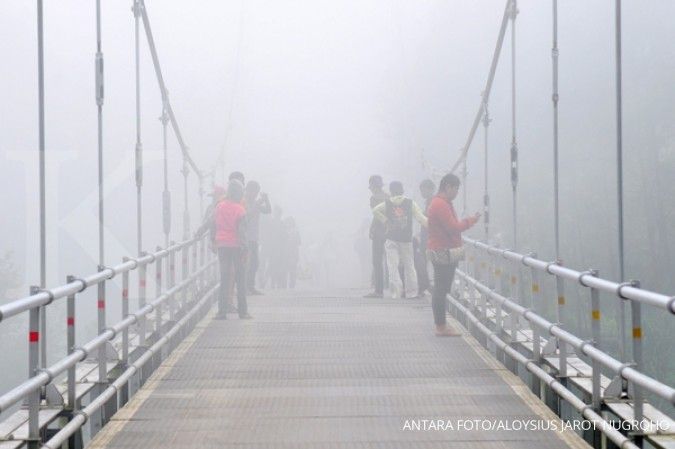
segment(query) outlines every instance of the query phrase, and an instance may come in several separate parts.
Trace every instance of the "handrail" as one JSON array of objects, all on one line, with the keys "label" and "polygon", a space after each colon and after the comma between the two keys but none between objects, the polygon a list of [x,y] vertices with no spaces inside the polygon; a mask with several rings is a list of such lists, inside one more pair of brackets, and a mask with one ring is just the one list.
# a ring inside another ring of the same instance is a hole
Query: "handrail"
[{"label": "handrail", "polygon": [[0,395],[0,414],[31,393],[48,384],[56,377],[85,359],[94,351],[139,320],[139,318],[147,316],[161,304],[188,286],[208,269],[214,265],[216,261],[212,261],[199,269],[186,279],[159,296],[154,300],[109,328],[52,365],[44,369],[4,394]]},{"label": "handrail", "polygon": [[579,271],[565,267],[557,263],[546,262],[530,255],[526,255],[507,249],[502,249],[471,238],[463,237],[463,240],[466,244],[485,251],[493,255],[500,255],[508,260],[519,262],[528,267],[565,279],[579,283],[584,286],[615,295],[623,299],[635,301],[651,306],[663,309],[675,315],[675,296],[670,296],[647,290],[638,287],[593,276],[587,271]]},{"label": "handrail", "polygon": [[82,279],[77,279],[72,282],[49,289],[42,290],[38,293],[9,302],[0,306],[0,322],[36,307],[46,305],[52,302],[83,291],[90,287],[112,278],[119,274],[132,271],[141,266],[145,266],[157,260],[165,257],[172,252],[181,249],[197,240],[193,238],[146,255],[136,259],[127,261],[113,267],[105,268],[100,271]]},{"label": "handrail", "polygon": [[556,337],[569,344],[576,350],[603,365],[614,373],[640,386],[675,405],[675,389],[623,363],[585,341],[566,331],[558,324],[550,322],[530,309],[524,307],[498,293],[462,271],[458,269],[457,274],[481,293],[490,298],[510,312],[523,317],[527,321],[552,336]]}]

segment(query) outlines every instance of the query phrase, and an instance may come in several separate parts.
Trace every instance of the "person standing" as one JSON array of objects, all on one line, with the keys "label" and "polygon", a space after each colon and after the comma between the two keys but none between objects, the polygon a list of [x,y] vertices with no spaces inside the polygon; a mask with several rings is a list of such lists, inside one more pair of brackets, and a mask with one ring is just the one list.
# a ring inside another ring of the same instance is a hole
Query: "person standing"
[{"label": "person standing", "polygon": [[[393,298],[407,297],[412,298],[418,298],[417,277],[414,266],[413,249],[413,219],[417,220],[422,226],[427,226],[427,219],[417,204],[411,199],[405,196],[402,183],[398,181],[392,181],[389,187],[391,197],[378,205],[373,210],[375,217],[386,226],[386,240],[385,247],[387,263],[389,274],[390,291]],[[403,275],[399,273],[399,263],[401,263]]]},{"label": "person standing", "polygon": [[228,309],[229,299],[235,283],[237,287],[238,314],[241,319],[248,319],[253,318],[248,314],[247,307],[245,277],[246,271],[245,267],[246,241],[246,212],[241,203],[244,189],[240,181],[232,179],[228,184],[226,197],[221,200],[216,204],[214,212],[214,244],[218,253],[220,272],[219,305],[217,318],[225,320]]},{"label": "person standing", "polygon": [[[372,258],[373,274],[372,272],[374,291],[364,296],[367,298],[382,298],[384,290],[384,262],[385,252],[386,232],[384,223],[375,217],[373,217],[369,232],[369,236],[372,242]],[[385,202],[390,196],[383,190],[383,178],[379,175],[374,175],[369,178],[369,190],[371,191],[370,204],[370,209],[372,210],[379,205]]]},{"label": "person standing", "polygon": [[255,288],[256,275],[259,265],[259,244],[260,214],[271,214],[271,206],[268,196],[264,193],[260,193],[260,186],[258,182],[251,180],[246,185],[244,199],[244,206],[246,211],[247,229],[247,250],[248,262],[246,280],[247,278],[247,291],[249,295],[258,295],[263,294]]},{"label": "person standing", "polygon": [[480,219],[480,212],[470,217],[458,220],[452,201],[456,198],[460,185],[460,179],[452,173],[446,175],[441,179],[437,195],[432,199],[427,211],[428,223],[428,257],[432,263],[434,271],[434,282],[432,298],[432,307],[437,336],[457,336],[461,334],[447,325],[446,314],[446,308],[447,294],[450,292],[458,262],[463,258],[463,253],[461,233],[474,225]]}]

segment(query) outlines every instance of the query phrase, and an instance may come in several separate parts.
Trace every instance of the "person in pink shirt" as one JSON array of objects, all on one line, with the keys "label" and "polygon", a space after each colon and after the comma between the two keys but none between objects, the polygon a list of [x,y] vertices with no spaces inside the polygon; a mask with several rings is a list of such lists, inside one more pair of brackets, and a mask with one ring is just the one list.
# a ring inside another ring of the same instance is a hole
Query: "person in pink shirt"
[{"label": "person in pink shirt", "polygon": [[227,307],[229,303],[229,296],[233,290],[232,285],[236,284],[237,288],[238,314],[241,319],[250,319],[247,309],[246,290],[246,234],[246,212],[241,203],[244,191],[244,185],[237,180],[231,180],[228,185],[227,194],[216,204],[214,214],[214,245],[218,253],[221,280],[220,284],[217,319],[226,319]]}]

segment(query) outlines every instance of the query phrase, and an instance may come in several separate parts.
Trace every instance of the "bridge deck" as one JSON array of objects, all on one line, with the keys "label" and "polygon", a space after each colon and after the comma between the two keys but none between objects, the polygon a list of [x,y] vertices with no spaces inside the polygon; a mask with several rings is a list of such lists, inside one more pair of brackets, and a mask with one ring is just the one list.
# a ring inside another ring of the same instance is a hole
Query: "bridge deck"
[{"label": "bridge deck", "polygon": [[444,430],[407,430],[406,420],[441,419],[455,425],[459,419],[556,419],[511,373],[489,358],[471,337],[437,339],[431,333],[431,312],[427,301],[360,299],[353,291],[344,294],[259,297],[249,300],[253,321],[205,319],[145,385],[90,444],[95,448],[315,448],[536,448],[587,447],[575,434],[544,431],[537,432]]}]

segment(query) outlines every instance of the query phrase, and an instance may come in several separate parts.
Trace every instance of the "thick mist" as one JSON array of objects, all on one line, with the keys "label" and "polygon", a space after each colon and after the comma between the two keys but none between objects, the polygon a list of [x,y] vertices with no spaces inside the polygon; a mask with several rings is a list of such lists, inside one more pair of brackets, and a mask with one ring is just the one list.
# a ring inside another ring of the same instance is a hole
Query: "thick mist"
[{"label": "thick mist", "polygon": [[[369,252],[365,223],[370,219],[368,177],[373,173],[403,181],[408,193],[419,201],[417,186],[431,168],[441,172],[457,159],[480,101],[503,10],[503,0],[410,2],[386,0],[359,2],[311,1],[155,1],[146,2],[171,102],[197,165],[213,172],[218,184],[232,169],[260,182],[273,203],[299,222],[304,260],[330,266],[330,275],[316,276],[312,286],[368,287],[369,267],[360,262],[357,250]],[[562,259],[575,268],[599,268],[603,277],[617,278],[613,12],[610,3],[575,0],[560,6],[560,153]],[[651,0],[648,5],[627,1],[624,8],[624,126],[627,275],[642,280],[644,287],[666,292],[675,290],[671,272],[675,242],[672,176],[675,172],[675,90],[674,3],[668,0]],[[67,274],[85,275],[96,270],[97,250],[96,112],[94,95],[95,3],[66,0],[45,3],[45,52],[48,239],[48,284],[62,283]],[[19,0],[3,0],[0,21],[0,183],[2,187],[0,256],[9,252],[7,273],[16,268],[2,302],[23,295],[38,278],[37,98],[35,4]],[[553,260],[551,61],[551,13],[549,1],[520,0],[517,22],[517,112],[520,161],[518,249]],[[104,141],[107,263],[113,265],[136,249],[134,164],[135,116],[132,1],[103,3],[103,50],[105,57]],[[491,235],[504,246],[512,246],[511,211],[508,153],[511,138],[510,45],[507,38],[490,102],[490,191],[492,207]],[[142,39],[142,137],[145,151],[144,238],[147,251],[163,243],[161,223],[162,159],[161,98],[147,48]],[[483,127],[468,152],[468,214],[483,208]],[[173,206],[172,240],[181,240],[183,199],[180,151],[171,132],[169,136],[169,172]],[[197,179],[189,175],[191,230],[201,221]],[[650,354],[652,372],[673,372]],[[673,326],[652,317],[654,331]],[[483,237],[481,224],[471,234]]]}]

